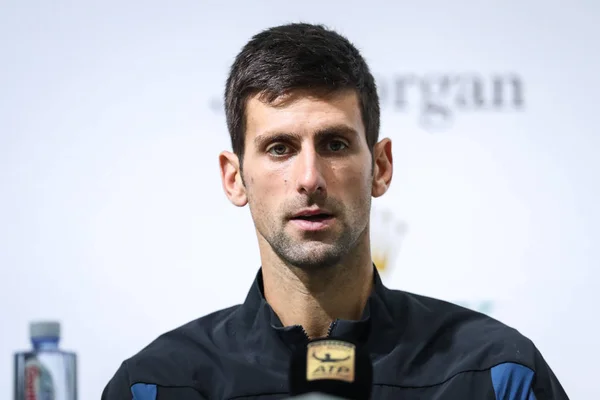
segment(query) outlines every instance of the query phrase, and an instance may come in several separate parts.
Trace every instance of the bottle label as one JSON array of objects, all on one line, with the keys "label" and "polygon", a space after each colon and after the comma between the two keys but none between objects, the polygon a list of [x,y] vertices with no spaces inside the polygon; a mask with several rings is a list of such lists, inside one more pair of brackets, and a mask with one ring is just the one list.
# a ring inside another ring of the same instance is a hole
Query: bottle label
[{"label": "bottle label", "polygon": [[55,392],[51,374],[47,368],[35,358],[31,358],[25,362],[25,400],[55,400]]}]

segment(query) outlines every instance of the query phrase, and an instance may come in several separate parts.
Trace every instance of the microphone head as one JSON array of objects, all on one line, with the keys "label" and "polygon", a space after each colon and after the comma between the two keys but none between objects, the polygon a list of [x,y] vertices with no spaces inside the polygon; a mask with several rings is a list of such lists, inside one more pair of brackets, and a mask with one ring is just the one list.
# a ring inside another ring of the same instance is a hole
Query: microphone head
[{"label": "microphone head", "polygon": [[306,347],[302,347],[293,353],[291,360],[289,378],[291,396],[317,392],[331,395],[346,399],[365,400],[370,399],[372,387],[373,369],[369,355],[365,350],[355,343],[345,340],[333,338],[323,338],[310,341]]}]

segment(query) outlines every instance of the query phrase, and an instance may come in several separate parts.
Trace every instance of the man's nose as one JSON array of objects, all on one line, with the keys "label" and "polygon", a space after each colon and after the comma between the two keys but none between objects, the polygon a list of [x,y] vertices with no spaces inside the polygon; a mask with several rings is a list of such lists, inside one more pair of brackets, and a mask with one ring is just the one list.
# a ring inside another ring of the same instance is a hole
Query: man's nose
[{"label": "man's nose", "polygon": [[300,194],[310,195],[319,194],[324,195],[326,192],[326,183],[323,174],[323,165],[318,153],[313,149],[307,150],[303,150],[296,159],[296,166],[295,170],[296,174],[297,189]]}]

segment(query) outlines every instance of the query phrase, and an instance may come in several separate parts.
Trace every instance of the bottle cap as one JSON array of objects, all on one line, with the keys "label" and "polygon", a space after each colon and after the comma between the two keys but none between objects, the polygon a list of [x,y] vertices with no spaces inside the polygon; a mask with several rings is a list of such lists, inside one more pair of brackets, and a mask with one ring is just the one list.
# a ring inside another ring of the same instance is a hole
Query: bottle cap
[{"label": "bottle cap", "polygon": [[60,339],[60,323],[55,321],[39,321],[35,322],[30,322],[30,339],[53,338]]}]

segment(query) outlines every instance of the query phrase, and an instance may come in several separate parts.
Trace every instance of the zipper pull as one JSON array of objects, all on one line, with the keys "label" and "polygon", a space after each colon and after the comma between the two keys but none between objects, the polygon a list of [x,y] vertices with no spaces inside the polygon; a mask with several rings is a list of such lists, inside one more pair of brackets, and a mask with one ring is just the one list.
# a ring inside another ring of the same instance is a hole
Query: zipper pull
[{"label": "zipper pull", "polygon": [[330,337],[331,333],[332,335],[333,330],[336,325],[338,320],[336,318],[330,325],[327,333],[327,337]]}]

